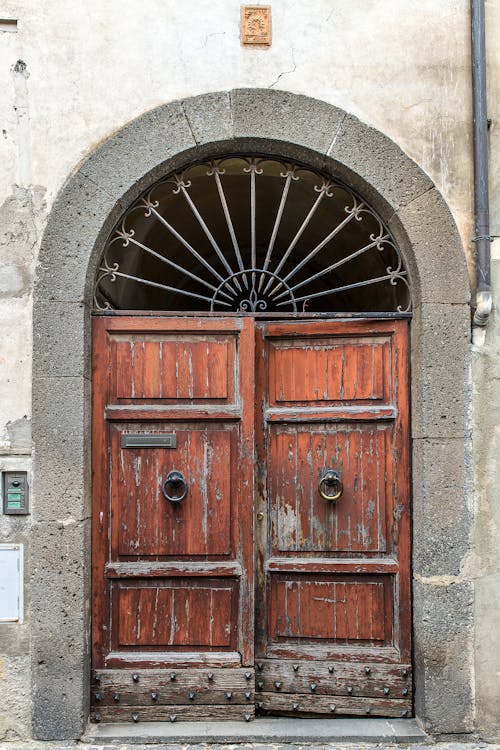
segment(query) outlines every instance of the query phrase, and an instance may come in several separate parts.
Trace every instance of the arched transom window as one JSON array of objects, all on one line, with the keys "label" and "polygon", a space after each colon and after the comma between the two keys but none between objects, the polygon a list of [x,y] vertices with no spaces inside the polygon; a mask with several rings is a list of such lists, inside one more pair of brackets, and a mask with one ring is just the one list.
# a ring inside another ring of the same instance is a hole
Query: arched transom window
[{"label": "arched transom window", "polygon": [[216,160],[195,164],[156,183],[127,210],[107,242],[99,264],[94,297],[96,309],[261,313],[344,312],[409,312],[411,305],[409,281],[400,251],[386,226],[366,201],[346,185],[302,165],[259,156],[230,156]]}]

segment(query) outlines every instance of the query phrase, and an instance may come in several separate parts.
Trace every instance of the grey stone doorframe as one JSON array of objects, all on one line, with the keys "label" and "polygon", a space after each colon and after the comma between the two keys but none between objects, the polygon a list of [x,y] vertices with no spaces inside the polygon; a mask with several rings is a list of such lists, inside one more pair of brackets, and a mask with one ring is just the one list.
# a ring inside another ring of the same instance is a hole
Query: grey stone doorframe
[{"label": "grey stone doorframe", "polygon": [[435,734],[470,732],[474,724],[472,582],[463,571],[469,548],[471,516],[469,405],[469,281],[460,237],[448,207],[429,177],[389,138],[331,104],[282,91],[247,89],[208,94],[163,105],[137,118],[96,148],[68,179],[54,203],[42,241],[36,274],[34,308],[33,388],[34,459],[31,600],[33,731],[36,739],[78,739],[88,720],[90,684],[90,529],[91,509],[90,430],[90,320],[94,274],[102,247],[119,216],[144,189],[167,173],[192,161],[222,154],[257,152],[301,161],[341,179],[365,197],[388,225],[402,250],[411,279],[414,310],[411,339],[413,490],[413,613],[416,714],[426,730]]}]

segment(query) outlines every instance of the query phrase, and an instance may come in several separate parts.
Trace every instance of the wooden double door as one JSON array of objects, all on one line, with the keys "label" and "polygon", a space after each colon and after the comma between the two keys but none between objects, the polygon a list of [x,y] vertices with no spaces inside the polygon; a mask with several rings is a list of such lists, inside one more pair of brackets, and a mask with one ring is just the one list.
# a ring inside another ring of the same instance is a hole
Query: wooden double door
[{"label": "wooden double door", "polygon": [[224,719],[252,720],[256,712],[294,716],[339,715],[410,716],[412,709],[410,646],[410,556],[407,320],[325,320],[303,319],[259,321],[252,317],[154,317],[118,315],[97,317],[93,320],[93,657],[92,716],[96,721]]}]

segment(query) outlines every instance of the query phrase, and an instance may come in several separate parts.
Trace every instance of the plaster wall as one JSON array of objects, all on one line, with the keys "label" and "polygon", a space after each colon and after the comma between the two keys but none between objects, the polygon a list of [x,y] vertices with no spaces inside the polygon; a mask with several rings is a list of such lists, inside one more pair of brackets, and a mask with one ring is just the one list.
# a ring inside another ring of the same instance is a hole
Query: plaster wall
[{"label": "plaster wall", "polygon": [[[41,234],[57,193],[70,174],[96,147],[130,120],[160,104],[210,91],[260,87],[302,93],[340,107],[389,136],[428,174],[452,209],[472,272],[471,209],[472,196],[469,17],[467,0],[422,0],[417,7],[406,0],[311,0],[307,2],[276,0],[272,4],[273,43],[269,49],[242,48],[239,37],[240,4],[223,0],[151,0],[140,7],[128,0],[89,0],[85,2],[8,0],[2,4],[1,19],[17,19],[17,25],[0,23],[0,230],[0,456],[3,468],[29,466],[31,401],[32,287]],[[479,721],[486,735],[495,733],[495,707],[500,701],[498,683],[493,680],[488,652],[500,627],[490,600],[498,583],[499,562],[494,543],[495,522],[493,495],[498,470],[491,438],[476,439],[475,468],[477,494],[469,499],[470,513],[477,507],[476,550],[459,560],[457,569],[476,580],[476,685]],[[0,739],[31,734],[27,626],[0,627],[1,685],[9,710],[0,716]],[[490,69],[491,164],[493,232],[500,235],[500,97],[497,92],[500,67],[500,0],[487,0],[488,54]],[[490,404],[498,402],[498,321],[487,332],[486,347],[475,353],[474,435],[498,435],[500,417]],[[1,540],[30,543],[30,518],[14,521],[0,517]],[[54,513],[53,521],[64,525],[73,522]],[[71,325],[64,327],[60,335],[71,335]]]}]

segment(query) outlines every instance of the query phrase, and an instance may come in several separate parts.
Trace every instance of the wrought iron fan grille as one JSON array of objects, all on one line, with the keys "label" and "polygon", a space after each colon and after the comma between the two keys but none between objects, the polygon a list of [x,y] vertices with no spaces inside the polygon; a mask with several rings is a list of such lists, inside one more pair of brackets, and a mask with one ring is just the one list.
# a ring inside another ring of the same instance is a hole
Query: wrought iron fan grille
[{"label": "wrought iron fan grille", "polygon": [[157,183],[127,210],[105,246],[96,278],[94,300],[96,309],[235,312],[247,313],[326,312],[408,312],[411,308],[410,286],[401,253],[385,225],[369,205],[347,186],[298,164],[257,156],[233,156],[194,165]]}]

